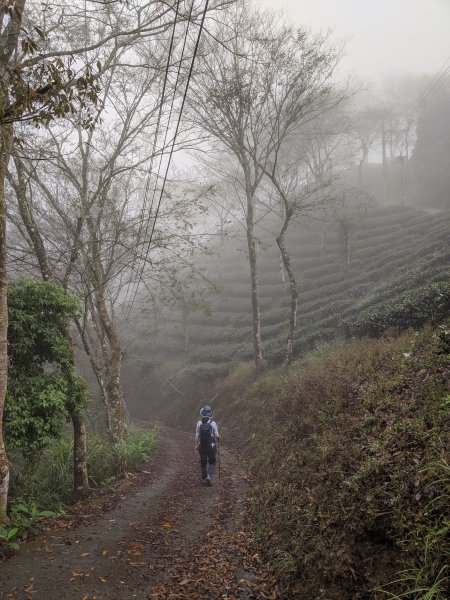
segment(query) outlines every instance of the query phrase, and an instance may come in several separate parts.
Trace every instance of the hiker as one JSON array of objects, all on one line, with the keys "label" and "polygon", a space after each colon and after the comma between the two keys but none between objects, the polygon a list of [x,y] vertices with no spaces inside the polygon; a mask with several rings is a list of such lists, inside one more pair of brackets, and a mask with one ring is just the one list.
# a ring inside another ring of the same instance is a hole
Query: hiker
[{"label": "hiker", "polygon": [[217,424],[213,419],[212,409],[209,405],[205,405],[200,412],[202,419],[197,422],[195,438],[195,448],[199,453],[200,457],[201,475],[201,480],[204,485],[211,486],[214,475],[216,462],[217,450],[217,446],[220,438],[218,430]]}]

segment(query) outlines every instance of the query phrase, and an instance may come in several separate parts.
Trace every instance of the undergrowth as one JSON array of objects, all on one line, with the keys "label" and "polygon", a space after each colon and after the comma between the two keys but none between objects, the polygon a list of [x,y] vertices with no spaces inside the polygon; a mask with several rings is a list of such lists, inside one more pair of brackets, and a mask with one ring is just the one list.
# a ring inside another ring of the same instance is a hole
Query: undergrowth
[{"label": "undergrowth", "polygon": [[221,384],[217,416],[225,416],[224,440],[230,435],[251,453],[254,477],[252,515],[262,554],[280,576],[288,598],[323,598],[327,600],[401,598],[409,600],[443,600],[449,597],[450,521],[449,431],[450,403],[448,380],[450,374],[448,350],[434,330],[427,329],[419,333],[409,332],[398,337],[355,341],[347,345],[324,347],[290,368],[268,371],[255,380],[253,370],[247,365],[242,365]]},{"label": "undergrowth", "polygon": [[[19,503],[32,504],[50,510],[58,510],[71,503],[73,491],[73,442],[70,438],[62,437],[38,454],[26,458],[16,454],[12,459],[12,480],[10,494],[10,501],[12,508]],[[143,430],[130,425],[127,430],[123,443],[112,445],[98,435],[90,434],[87,438],[87,463],[90,487],[97,488],[108,486],[116,479],[127,472],[136,470],[153,452],[156,445],[156,432],[152,430]]]}]

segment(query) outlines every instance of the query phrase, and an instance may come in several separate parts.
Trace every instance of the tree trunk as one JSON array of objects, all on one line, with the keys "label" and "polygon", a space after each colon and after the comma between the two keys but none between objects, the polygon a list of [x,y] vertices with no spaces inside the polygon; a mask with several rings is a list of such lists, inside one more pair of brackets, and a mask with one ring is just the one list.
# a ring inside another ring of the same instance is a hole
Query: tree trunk
[{"label": "tree trunk", "polygon": [[103,283],[101,281],[95,293],[96,301],[96,305],[102,328],[106,335],[110,350],[110,357],[108,367],[108,380],[106,386],[108,399],[110,407],[110,429],[112,441],[116,443],[122,440],[125,432],[125,408],[120,378],[121,374],[122,353],[119,340],[116,329],[108,311],[104,294]]},{"label": "tree trunk", "polygon": [[361,189],[362,187],[362,172],[364,163],[362,158],[359,162],[358,169],[358,188]]},{"label": "tree trunk", "polygon": [[284,267],[288,276],[289,281],[291,298],[290,315],[288,335],[287,339],[285,359],[284,363],[288,365],[292,362],[294,347],[294,340],[297,322],[298,306],[298,292],[296,279],[284,241],[285,239],[285,233],[292,215],[288,210],[280,233],[276,240],[278,246],[282,257]]},{"label": "tree trunk", "polygon": [[[87,444],[86,431],[82,414],[80,412],[76,402],[73,402],[70,411],[73,428],[74,467],[73,474],[73,495],[75,500],[87,497],[90,493],[87,465]],[[72,336],[68,327],[66,327],[63,332],[71,347],[71,359],[73,372],[75,375],[75,345]]]},{"label": "tree trunk", "polygon": [[[11,154],[13,142],[13,123],[0,124],[0,523],[7,520],[6,514],[9,486],[9,467],[3,435],[3,416],[7,385],[8,365],[7,343],[8,327],[7,284],[7,260],[6,229],[7,209],[5,193],[5,183],[8,171],[8,165]],[[0,97],[0,113],[4,115],[9,106],[7,87],[4,83],[7,69],[16,50],[26,0],[17,0],[12,7],[10,15],[4,10],[0,38],[0,78],[2,82]],[[5,2],[2,7],[6,6]]]},{"label": "tree trunk", "polygon": [[99,368],[97,375],[96,376],[99,386],[101,399],[105,409],[105,425],[108,437],[111,442],[114,442],[113,423],[113,417],[107,388],[104,377],[102,373]]},{"label": "tree trunk", "polygon": [[279,261],[279,265],[281,277],[282,285],[283,283],[284,288],[286,288],[286,284],[285,271],[284,267],[282,254],[280,252]]},{"label": "tree trunk", "polygon": [[188,318],[189,314],[189,310],[186,302],[183,298],[182,303],[182,315],[183,337],[183,344],[184,352],[188,352],[190,343],[189,337]]},{"label": "tree trunk", "polygon": [[73,427],[74,451],[74,490],[73,494],[75,500],[87,497],[90,493],[87,468],[86,432],[84,422],[81,416],[74,411],[71,416]]},{"label": "tree trunk", "polygon": [[261,369],[263,359],[261,335],[261,317],[260,312],[259,289],[257,266],[257,258],[254,234],[254,200],[252,192],[247,184],[247,205],[246,226],[247,242],[249,255],[250,273],[253,323],[253,334],[254,356],[255,366],[257,371]]},{"label": "tree trunk", "polygon": [[383,204],[386,205],[388,196],[388,182],[387,184],[388,174],[387,156],[386,147],[386,139],[385,124],[383,120],[382,127],[381,137],[382,147],[382,162],[383,184]]},{"label": "tree trunk", "polygon": [[125,432],[125,406],[120,378],[121,374],[122,353],[119,338],[113,320],[109,314],[105,296],[105,286],[98,234],[91,214],[87,214],[86,221],[90,236],[91,253],[90,262],[90,269],[92,276],[96,309],[101,327],[106,336],[110,352],[108,368],[108,378],[107,387],[108,397],[111,409],[111,425],[112,441],[116,443],[122,440]]},{"label": "tree trunk", "polygon": [[105,409],[105,424],[107,433],[110,440],[113,440],[111,413],[107,391],[102,370],[92,353],[90,343],[85,331],[78,320],[76,320],[76,324],[84,349],[96,378],[100,389],[101,398]]},{"label": "tree trunk", "polygon": [[32,244],[39,266],[43,280],[47,281],[51,279],[51,275],[45,247],[41,236],[36,226],[32,212],[26,201],[26,182],[24,165],[20,158],[15,157],[14,161],[16,168],[18,180],[16,184],[10,177],[10,182],[16,194],[18,205],[20,215]]},{"label": "tree trunk", "polygon": [[7,263],[6,230],[7,207],[5,193],[5,184],[13,137],[13,130],[12,123],[0,126],[0,523],[7,521],[6,513],[9,485],[9,467],[3,435],[3,415],[7,384],[8,357],[7,350],[8,318],[7,295]]}]

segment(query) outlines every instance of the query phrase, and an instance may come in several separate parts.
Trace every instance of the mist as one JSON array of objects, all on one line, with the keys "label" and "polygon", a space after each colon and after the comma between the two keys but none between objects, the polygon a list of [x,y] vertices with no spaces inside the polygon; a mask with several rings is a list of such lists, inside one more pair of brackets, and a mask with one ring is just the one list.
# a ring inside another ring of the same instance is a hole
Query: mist
[{"label": "mist", "polygon": [[319,0],[315,2],[282,0],[263,0],[262,4],[271,10],[283,9],[291,20],[298,25],[310,27],[315,31],[331,29],[336,37],[346,42],[346,55],[340,68],[342,76],[349,72],[354,73],[357,78],[367,82],[379,82],[386,77],[432,75],[438,72],[450,54],[450,4],[444,0],[431,0],[425,3],[420,0],[381,0],[377,2],[352,0],[337,2],[330,0]]},{"label": "mist", "polygon": [[0,38],[0,597],[34,594],[47,600],[133,598],[212,600],[314,600],[448,599],[450,296],[450,4],[444,1],[312,2],[226,0],[68,1],[43,6],[38,0],[2,4]]}]

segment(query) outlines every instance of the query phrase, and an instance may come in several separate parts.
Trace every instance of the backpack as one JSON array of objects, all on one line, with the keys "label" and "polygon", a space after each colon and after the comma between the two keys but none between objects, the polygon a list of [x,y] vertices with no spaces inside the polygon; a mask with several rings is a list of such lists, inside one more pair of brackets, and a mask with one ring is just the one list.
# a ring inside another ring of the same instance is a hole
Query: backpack
[{"label": "backpack", "polygon": [[212,427],[207,417],[203,417],[199,430],[199,435],[200,445],[202,448],[206,448],[212,444]]}]

